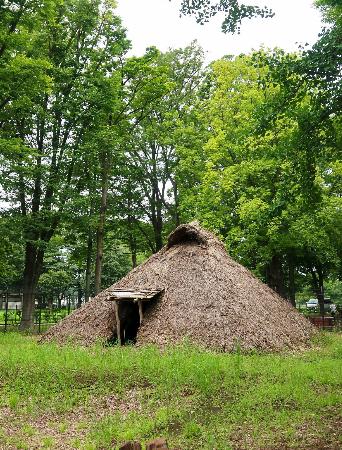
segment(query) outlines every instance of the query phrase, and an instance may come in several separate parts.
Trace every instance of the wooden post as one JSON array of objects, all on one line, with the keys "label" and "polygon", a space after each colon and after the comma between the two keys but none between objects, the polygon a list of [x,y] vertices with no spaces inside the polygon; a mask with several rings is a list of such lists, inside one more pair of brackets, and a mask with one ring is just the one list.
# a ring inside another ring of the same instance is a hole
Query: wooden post
[{"label": "wooden post", "polygon": [[121,345],[122,344],[121,339],[121,327],[119,315],[119,308],[118,301],[115,301],[115,314],[116,318],[117,336],[119,345]]},{"label": "wooden post", "polygon": [[140,321],[140,325],[141,325],[143,320],[143,316],[142,301],[140,300],[138,300],[139,314]]}]

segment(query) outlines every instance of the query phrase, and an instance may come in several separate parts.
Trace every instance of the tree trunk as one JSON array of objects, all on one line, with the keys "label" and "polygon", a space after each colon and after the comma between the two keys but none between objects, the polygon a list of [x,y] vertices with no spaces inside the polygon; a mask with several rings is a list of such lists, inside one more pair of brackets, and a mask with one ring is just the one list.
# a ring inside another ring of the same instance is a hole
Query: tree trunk
[{"label": "tree trunk", "polygon": [[163,226],[163,222],[162,218],[161,211],[157,211],[157,215],[156,219],[153,224],[155,241],[156,251],[159,251],[163,246],[162,232]]},{"label": "tree trunk", "polygon": [[96,251],[95,274],[95,296],[99,293],[101,289],[101,278],[102,272],[103,252],[104,232],[105,224],[105,220],[107,205],[108,190],[109,170],[109,162],[106,156],[104,156],[103,159],[102,173],[101,202],[100,210],[99,219],[97,230],[97,244]]},{"label": "tree trunk", "polygon": [[324,307],[324,279],[322,270],[319,267],[318,272],[318,277],[319,289],[317,295],[319,306],[321,316],[324,316],[325,312]]},{"label": "tree trunk", "polygon": [[24,331],[32,328],[34,324],[35,299],[35,294],[36,290],[35,287],[24,281],[23,302],[22,311],[22,315],[20,324],[19,329],[20,331]]},{"label": "tree trunk", "polygon": [[85,302],[88,302],[90,297],[91,272],[92,258],[92,250],[93,246],[92,231],[90,226],[89,228],[88,234],[87,251],[86,271],[85,282]]},{"label": "tree trunk", "polygon": [[158,185],[156,181],[153,187],[153,192],[152,199],[153,197],[152,211],[151,218],[154,236],[155,246],[156,251],[159,251],[163,246],[162,232],[163,228],[162,205],[159,195]]},{"label": "tree trunk", "polygon": [[294,260],[292,254],[289,254],[288,257],[288,298],[290,302],[294,307],[296,306],[295,297],[296,288],[295,285],[295,265]]},{"label": "tree trunk", "polygon": [[132,264],[132,268],[135,268],[137,265],[137,245],[136,238],[135,236],[133,227],[134,219],[133,217],[129,215],[128,218],[129,247],[130,248]]},{"label": "tree trunk", "polygon": [[318,301],[320,313],[321,316],[324,316],[325,313],[324,308],[324,280],[323,271],[322,269],[319,265],[316,269],[316,270],[312,268],[310,269],[312,276],[313,283],[314,289],[315,290]]},{"label": "tree trunk", "polygon": [[153,228],[155,244],[156,251],[158,251],[162,248],[163,244],[162,233],[163,226],[162,209],[162,201],[160,197],[158,182],[157,159],[157,150],[154,144],[151,146],[152,152],[152,176],[151,183],[152,191],[151,214],[151,220]]},{"label": "tree trunk", "polygon": [[174,211],[174,217],[175,225],[177,228],[180,224],[179,204],[178,187],[176,180],[173,184],[174,202],[175,200]]},{"label": "tree trunk", "polygon": [[82,305],[82,290],[80,285],[79,283],[78,290],[78,295],[77,308],[80,308]]},{"label": "tree trunk", "polygon": [[133,269],[137,267],[137,254],[135,248],[133,251],[132,249],[131,255],[132,263],[132,267]]},{"label": "tree trunk", "polygon": [[23,296],[22,315],[19,329],[22,331],[32,328],[34,324],[35,298],[39,278],[41,273],[44,254],[42,250],[37,248],[33,243],[26,243],[25,254],[25,262],[23,286]]},{"label": "tree trunk", "polygon": [[280,257],[277,255],[273,255],[271,261],[266,269],[266,279],[268,286],[277,292],[282,297],[286,298],[285,294],[284,279],[283,270]]}]

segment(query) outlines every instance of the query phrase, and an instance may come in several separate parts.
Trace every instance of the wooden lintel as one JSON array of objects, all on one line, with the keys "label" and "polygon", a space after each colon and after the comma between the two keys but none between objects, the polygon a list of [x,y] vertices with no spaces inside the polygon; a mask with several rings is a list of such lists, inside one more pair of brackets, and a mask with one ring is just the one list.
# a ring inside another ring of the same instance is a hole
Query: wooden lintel
[{"label": "wooden lintel", "polygon": [[112,291],[117,292],[125,292],[130,291],[147,292],[145,293],[152,292],[159,292],[163,290],[163,288],[157,287],[159,288],[144,289],[136,288],[130,289],[132,288],[116,288]]},{"label": "wooden lintel", "polygon": [[152,300],[154,298],[152,297],[146,297],[140,298],[135,296],[123,298],[118,297],[113,295],[114,296],[107,297],[104,299],[105,301],[124,302],[136,302],[139,300],[141,300],[143,302],[148,302]]},{"label": "wooden lintel", "polygon": [[123,301],[129,301],[133,299],[140,299],[144,301],[148,301],[150,300],[161,292],[161,290],[155,290],[151,289],[151,290],[128,289],[116,289],[118,290],[108,291],[105,300],[110,301],[114,301],[118,300]]}]

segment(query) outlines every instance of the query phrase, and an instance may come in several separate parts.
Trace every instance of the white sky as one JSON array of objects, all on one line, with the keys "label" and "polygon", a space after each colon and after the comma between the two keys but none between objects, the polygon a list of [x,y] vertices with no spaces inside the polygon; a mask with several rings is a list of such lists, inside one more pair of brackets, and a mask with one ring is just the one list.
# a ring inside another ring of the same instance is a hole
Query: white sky
[{"label": "white sky", "polygon": [[131,54],[142,55],[147,47],[153,45],[163,51],[173,48],[184,47],[196,39],[207,53],[207,61],[217,59],[227,54],[234,54],[247,53],[263,45],[270,48],[279,47],[291,52],[297,49],[299,44],[313,44],[316,40],[321,27],[321,19],[319,11],[312,6],[313,0],[245,0],[246,4],[266,5],[272,8],[276,16],[269,19],[259,19],[245,20],[242,24],[240,35],[226,35],[221,32],[220,25],[221,21],[218,16],[209,24],[202,26],[196,23],[194,17],[179,17],[179,0],[122,0],[118,0],[118,6],[117,11],[128,31],[128,37],[132,41],[133,49]]}]

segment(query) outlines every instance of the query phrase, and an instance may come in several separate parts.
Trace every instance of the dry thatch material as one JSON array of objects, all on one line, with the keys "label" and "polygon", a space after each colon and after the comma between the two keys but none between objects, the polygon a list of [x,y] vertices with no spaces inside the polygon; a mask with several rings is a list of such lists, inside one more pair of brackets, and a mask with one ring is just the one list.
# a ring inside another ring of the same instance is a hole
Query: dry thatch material
[{"label": "dry thatch material", "polygon": [[165,289],[157,298],[145,306],[143,322],[137,333],[137,344],[153,343],[162,346],[168,343],[176,343],[184,338],[208,348],[230,351],[238,345],[243,349],[279,350],[285,348],[291,348],[305,344],[315,331],[308,321],[293,308],[289,303],[256,278],[246,269],[228,256],[223,244],[212,234],[200,228],[196,223],[179,226],[170,236],[166,246],[110,288],[102,292],[98,296],[53,327],[43,336],[42,341],[52,340],[62,343],[71,340],[87,346],[99,340],[108,341],[116,332],[114,304],[105,300],[111,290],[118,288],[131,289]]}]

